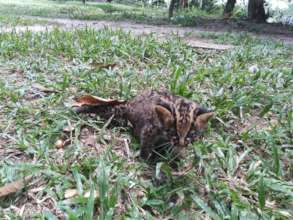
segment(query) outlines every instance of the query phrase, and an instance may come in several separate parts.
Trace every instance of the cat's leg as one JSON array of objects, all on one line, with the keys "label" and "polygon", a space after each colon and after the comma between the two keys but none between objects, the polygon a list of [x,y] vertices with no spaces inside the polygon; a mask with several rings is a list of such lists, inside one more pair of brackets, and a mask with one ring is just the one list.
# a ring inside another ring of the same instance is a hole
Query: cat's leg
[{"label": "cat's leg", "polygon": [[148,160],[150,157],[152,152],[151,151],[150,147],[147,145],[141,145],[140,153],[140,157],[144,160]]},{"label": "cat's leg", "polygon": [[153,143],[156,133],[156,129],[153,128],[153,126],[145,126],[141,129],[140,138],[140,143],[141,147],[140,152],[140,157],[145,160],[148,160],[151,156],[153,148]]}]

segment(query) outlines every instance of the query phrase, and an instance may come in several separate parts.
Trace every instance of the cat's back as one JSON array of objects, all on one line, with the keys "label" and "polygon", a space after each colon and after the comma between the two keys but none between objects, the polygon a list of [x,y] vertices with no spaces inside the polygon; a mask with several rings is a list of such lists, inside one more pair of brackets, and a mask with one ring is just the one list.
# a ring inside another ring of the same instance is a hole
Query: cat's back
[{"label": "cat's back", "polygon": [[155,90],[145,90],[130,101],[128,102],[127,109],[127,117],[128,119],[131,123],[136,125],[136,127],[142,127],[146,124],[149,123],[156,124],[157,122],[157,115],[154,110],[154,107],[163,103],[171,102],[172,97],[168,91],[160,90],[159,91]]},{"label": "cat's back", "polygon": [[173,102],[171,101],[175,98],[174,97],[171,93],[166,90],[145,90],[129,102],[130,105],[137,105],[143,103],[157,105],[155,104],[159,104],[163,101],[168,102]]}]

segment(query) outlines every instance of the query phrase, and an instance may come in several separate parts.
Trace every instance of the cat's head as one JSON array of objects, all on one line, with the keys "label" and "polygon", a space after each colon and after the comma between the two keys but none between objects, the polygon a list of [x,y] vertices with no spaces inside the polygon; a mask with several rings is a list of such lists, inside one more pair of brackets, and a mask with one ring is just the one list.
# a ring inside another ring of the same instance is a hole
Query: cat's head
[{"label": "cat's head", "polygon": [[192,142],[198,137],[200,133],[206,126],[208,122],[214,114],[213,112],[202,107],[193,102],[188,101],[184,99],[182,99],[176,102],[173,110],[169,109],[164,106],[159,105],[155,108],[159,118],[163,124],[164,128],[169,131],[169,135],[173,142],[177,145],[182,147],[187,145]]}]

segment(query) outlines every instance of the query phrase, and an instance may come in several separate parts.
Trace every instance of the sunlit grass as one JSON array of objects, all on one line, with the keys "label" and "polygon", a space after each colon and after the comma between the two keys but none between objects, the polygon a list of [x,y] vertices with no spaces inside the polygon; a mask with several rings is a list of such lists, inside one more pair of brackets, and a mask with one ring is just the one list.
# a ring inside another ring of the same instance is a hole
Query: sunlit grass
[{"label": "sunlit grass", "polygon": [[12,26],[18,26],[16,25],[26,26],[38,24],[43,25],[49,23],[46,20],[42,19],[42,20],[30,18],[24,18],[20,16],[14,15],[10,16],[6,15],[4,16],[0,15],[0,29],[1,27]]},{"label": "sunlit grass", "polygon": [[4,15],[15,16],[35,16],[55,18],[67,18],[89,20],[128,20],[143,21],[153,23],[166,23],[167,17],[165,16],[167,12],[166,9],[126,5],[114,3],[113,4],[101,2],[87,2],[84,6],[81,1],[54,1],[42,0],[38,1],[34,0],[23,1],[17,0],[8,1],[0,0],[0,14]]}]

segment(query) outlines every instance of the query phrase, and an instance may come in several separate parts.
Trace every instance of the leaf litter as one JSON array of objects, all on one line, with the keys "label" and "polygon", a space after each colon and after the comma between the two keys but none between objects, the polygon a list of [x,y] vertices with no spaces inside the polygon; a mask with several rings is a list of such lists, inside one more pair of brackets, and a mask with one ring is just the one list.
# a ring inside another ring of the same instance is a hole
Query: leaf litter
[{"label": "leaf litter", "polygon": [[32,178],[32,176],[27,176],[29,177],[24,177],[24,178],[20,180],[14,181],[5,185],[1,187],[0,188],[0,198],[3,197],[7,196],[13,193],[15,193],[19,191],[25,187],[29,183]]}]

